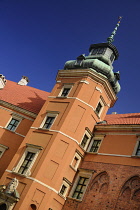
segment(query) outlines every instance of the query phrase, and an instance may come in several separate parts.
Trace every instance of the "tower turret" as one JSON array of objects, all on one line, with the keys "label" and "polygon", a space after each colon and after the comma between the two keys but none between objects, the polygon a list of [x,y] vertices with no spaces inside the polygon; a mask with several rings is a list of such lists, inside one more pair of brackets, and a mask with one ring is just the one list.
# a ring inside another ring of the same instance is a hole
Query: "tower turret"
[{"label": "tower turret", "polygon": [[82,55],[78,56],[76,60],[71,60],[66,62],[64,68],[65,69],[76,69],[83,68],[85,69],[90,68],[98,73],[99,73],[105,76],[109,81],[116,95],[120,90],[120,85],[118,81],[120,78],[119,72],[113,72],[113,67],[112,65],[114,61],[118,59],[119,55],[117,48],[112,44],[114,36],[115,35],[121,19],[121,17],[119,17],[119,20],[115,28],[110,37],[107,38],[107,42],[106,43],[92,44],[89,49],[89,54],[88,56]]}]

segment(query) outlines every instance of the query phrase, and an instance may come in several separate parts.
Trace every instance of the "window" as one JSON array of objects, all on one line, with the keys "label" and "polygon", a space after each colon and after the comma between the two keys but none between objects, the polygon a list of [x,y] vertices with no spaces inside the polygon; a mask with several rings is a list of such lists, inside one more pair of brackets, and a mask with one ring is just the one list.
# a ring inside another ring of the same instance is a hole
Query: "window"
[{"label": "window", "polygon": [[18,173],[23,174],[25,174],[29,168],[33,160],[36,153],[31,152],[27,152],[27,153],[23,162],[18,171]]},{"label": "window", "polygon": [[136,156],[140,156],[140,142],[139,140],[136,152]]},{"label": "window", "polygon": [[55,112],[51,112],[47,114],[42,123],[40,127],[40,128],[49,129],[50,129],[54,122],[57,116],[58,112],[56,113],[57,112],[53,113]]},{"label": "window", "polygon": [[51,116],[47,116],[47,118],[44,124],[43,128],[49,129],[53,123],[55,118],[55,117],[52,116],[51,118]]},{"label": "window", "polygon": [[64,85],[59,94],[59,97],[67,97],[71,90],[73,84],[64,84]]},{"label": "window", "polygon": [[95,113],[99,116],[100,116],[104,106],[103,101],[102,103],[101,99],[97,105],[96,110],[95,108]]},{"label": "window", "polygon": [[93,142],[89,152],[97,152],[99,148],[101,141],[102,140],[93,140]]},{"label": "window", "polygon": [[89,143],[91,138],[91,134],[86,131],[86,133],[85,133],[81,142],[81,144],[82,148],[86,150],[87,147]]},{"label": "window", "polygon": [[113,62],[113,61],[115,57],[113,53],[112,53],[110,57],[111,62]]},{"label": "window", "polygon": [[79,166],[81,159],[82,156],[79,151],[77,151],[74,156],[74,157],[70,166],[74,169],[77,170],[78,166]]},{"label": "window", "polygon": [[92,49],[91,54],[92,55],[100,54],[104,54],[106,49],[107,48],[103,48],[99,47],[100,48],[96,48]]},{"label": "window", "polygon": [[72,196],[72,197],[76,199],[80,199],[80,201],[83,196],[83,194],[87,185],[89,178],[80,176],[76,187]]},{"label": "window", "polygon": [[10,121],[10,122],[7,127],[8,130],[15,131],[20,121],[19,119],[12,118]]},{"label": "window", "polygon": [[2,144],[0,144],[0,158],[1,158],[5,151],[6,149],[7,151],[8,147]]},{"label": "window", "polygon": [[66,97],[68,94],[70,90],[70,88],[64,88],[62,94],[61,95],[62,97]]},{"label": "window", "polygon": [[31,172],[30,171],[30,170],[34,163],[40,151],[40,150],[44,149],[40,146],[29,144],[25,144],[27,145],[27,149],[25,151],[16,167],[13,169],[13,173],[14,172],[24,175],[29,176]]},{"label": "window", "polygon": [[99,134],[95,134],[94,138],[92,139],[90,145],[89,143],[88,152],[98,153],[96,152],[98,152],[102,142],[105,136],[104,134],[100,134],[99,136]]},{"label": "window", "polygon": [[140,136],[138,136],[138,140],[137,140],[133,153],[133,155],[131,156],[140,157]]},{"label": "window", "polygon": [[60,188],[59,195],[64,196],[62,197],[66,197],[71,184],[66,178],[63,178],[63,182]]}]

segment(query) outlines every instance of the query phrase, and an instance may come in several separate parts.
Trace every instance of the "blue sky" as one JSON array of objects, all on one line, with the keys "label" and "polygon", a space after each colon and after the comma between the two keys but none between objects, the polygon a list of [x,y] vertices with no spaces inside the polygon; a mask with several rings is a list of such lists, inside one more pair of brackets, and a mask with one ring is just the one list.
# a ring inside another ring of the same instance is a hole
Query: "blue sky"
[{"label": "blue sky", "polygon": [[115,1],[107,0],[106,1],[102,0],[99,1],[95,0],[42,0],[0,0],[0,69],[0,73],[5,74],[6,79],[18,82],[22,75],[28,76],[30,80],[29,85],[50,92],[55,83],[55,78],[58,70],[63,69],[64,65],[67,60],[76,59],[76,57],[84,53],[88,56],[88,51],[90,44],[106,42],[106,38],[110,35],[116,24],[119,16],[123,16],[121,24],[116,34],[114,44],[117,48],[120,54],[120,56],[118,60],[114,62],[114,71],[120,71],[121,75],[121,81],[120,81],[122,89],[118,95],[118,100],[113,108],[110,109],[109,113],[115,111],[118,113],[129,113],[140,112],[139,82],[140,78],[140,67],[139,63],[140,59],[140,0],[119,0]]}]

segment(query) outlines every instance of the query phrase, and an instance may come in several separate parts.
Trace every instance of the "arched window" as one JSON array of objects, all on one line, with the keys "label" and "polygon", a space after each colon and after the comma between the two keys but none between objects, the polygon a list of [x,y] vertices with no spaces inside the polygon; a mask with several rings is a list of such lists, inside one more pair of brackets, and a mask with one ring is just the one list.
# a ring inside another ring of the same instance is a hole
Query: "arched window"
[{"label": "arched window", "polygon": [[0,204],[0,210],[7,210],[7,208],[6,204],[2,203],[4,204]]}]

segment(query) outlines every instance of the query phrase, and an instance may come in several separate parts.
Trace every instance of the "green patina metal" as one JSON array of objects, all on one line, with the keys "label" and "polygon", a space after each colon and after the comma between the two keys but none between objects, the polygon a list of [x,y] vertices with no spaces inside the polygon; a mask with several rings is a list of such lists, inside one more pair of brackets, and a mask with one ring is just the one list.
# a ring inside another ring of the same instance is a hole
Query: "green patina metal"
[{"label": "green patina metal", "polygon": [[120,24],[122,18],[123,17],[119,16],[119,20],[115,28],[111,34],[111,36],[107,38],[108,43],[112,43],[114,41],[114,37]]}]

